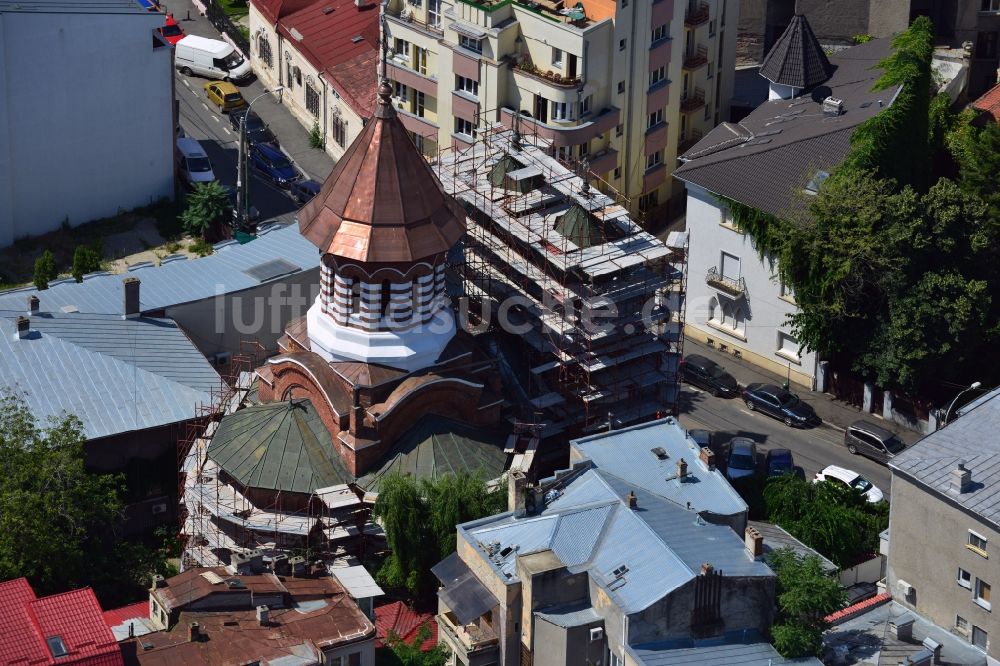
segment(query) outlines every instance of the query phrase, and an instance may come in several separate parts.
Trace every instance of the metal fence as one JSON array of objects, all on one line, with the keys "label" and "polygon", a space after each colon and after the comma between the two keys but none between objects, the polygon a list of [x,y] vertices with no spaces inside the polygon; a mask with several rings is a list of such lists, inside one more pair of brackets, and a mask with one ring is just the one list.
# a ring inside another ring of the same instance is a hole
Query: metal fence
[{"label": "metal fence", "polygon": [[206,16],[210,21],[218,30],[231,38],[234,44],[248,57],[250,53],[250,45],[249,41],[215,0],[205,0],[206,12]]}]

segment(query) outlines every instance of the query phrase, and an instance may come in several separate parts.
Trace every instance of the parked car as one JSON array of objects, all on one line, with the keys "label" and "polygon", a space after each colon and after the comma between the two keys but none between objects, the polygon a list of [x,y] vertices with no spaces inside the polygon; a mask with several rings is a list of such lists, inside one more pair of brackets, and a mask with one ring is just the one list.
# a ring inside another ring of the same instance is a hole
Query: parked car
[{"label": "parked car", "polygon": [[199,142],[192,138],[178,138],[176,142],[178,159],[178,164],[180,175],[185,184],[191,187],[198,183],[206,183],[216,180],[210,160]]},{"label": "parked car", "polygon": [[208,100],[219,108],[220,112],[224,113],[236,109],[246,106],[246,102],[239,91],[233,84],[223,81],[213,81],[205,84],[204,87]]},{"label": "parked car", "polygon": [[812,407],[804,403],[794,394],[786,390],[773,385],[754,383],[747,386],[741,394],[747,407],[750,411],[757,410],[781,420],[790,427],[810,425],[816,422],[817,418]]},{"label": "parked car", "polygon": [[241,126],[246,120],[246,133],[248,145],[253,145],[257,143],[269,143],[279,147],[279,141],[264,121],[259,118],[255,113],[244,108],[235,109],[229,114],[231,127],[238,133],[241,131]]},{"label": "parked car", "polygon": [[158,4],[155,0],[137,0],[140,6],[147,11],[152,12],[157,12],[161,10]]},{"label": "parked car", "polygon": [[779,477],[788,474],[794,474],[795,470],[792,452],[790,450],[782,448],[776,448],[767,451],[765,459],[766,476],[769,478]]},{"label": "parked car", "polygon": [[709,430],[703,429],[692,429],[687,431],[688,437],[692,439],[699,448],[704,447],[712,448],[712,434]]},{"label": "parked car", "polygon": [[205,38],[194,35],[187,35],[175,44],[174,58],[175,66],[185,76],[198,75],[216,79],[240,81],[252,77],[252,70],[250,64],[239,51],[225,41]]},{"label": "parked car", "polygon": [[730,441],[726,473],[727,478],[731,480],[753,476],[756,471],[756,443],[751,439],[744,437],[735,437]]},{"label": "parked car", "polygon": [[173,17],[174,16],[167,14],[165,25],[159,28],[158,31],[163,38],[170,44],[175,45],[182,39],[185,37],[185,34]]},{"label": "parked car", "polygon": [[252,166],[260,175],[275,185],[284,189],[288,189],[291,183],[299,179],[301,175],[285,154],[275,147],[268,144],[256,144],[251,149],[249,154]]},{"label": "parked car", "polygon": [[706,389],[714,395],[724,397],[735,397],[739,392],[738,383],[722,366],[703,356],[692,354],[685,357],[681,362],[680,367],[683,379],[690,384]]},{"label": "parked car", "polygon": [[855,472],[838,466],[831,465],[816,474],[814,482],[828,481],[851,488],[864,495],[869,503],[876,503],[884,499],[883,492],[862,476]]},{"label": "parked car", "polygon": [[315,196],[321,188],[321,184],[312,180],[302,180],[294,182],[291,186],[290,191],[292,199],[301,206],[305,204]]},{"label": "parked car", "polygon": [[886,463],[891,458],[905,449],[905,444],[893,433],[877,425],[861,420],[853,422],[846,430],[844,437],[845,445],[852,454],[860,454],[880,462]]}]

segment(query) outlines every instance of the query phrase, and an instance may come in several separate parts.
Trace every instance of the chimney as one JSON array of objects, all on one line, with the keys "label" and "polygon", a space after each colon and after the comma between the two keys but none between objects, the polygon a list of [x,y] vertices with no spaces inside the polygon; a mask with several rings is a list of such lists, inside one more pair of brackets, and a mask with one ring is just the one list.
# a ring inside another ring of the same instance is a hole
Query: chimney
[{"label": "chimney", "polygon": [[28,297],[28,314],[33,315],[38,314],[39,310],[40,303],[40,299],[36,295],[32,295]]},{"label": "chimney", "polygon": [[699,460],[705,465],[709,471],[715,471],[715,453],[708,447],[701,447],[699,454]]},{"label": "chimney", "polygon": [[166,587],[166,582],[164,576],[157,574],[152,575],[152,588],[155,589]]},{"label": "chimney", "polygon": [[687,468],[688,466],[685,460],[682,458],[678,460],[676,465],[677,469],[677,478],[683,481],[687,474]]},{"label": "chimney", "polygon": [[190,622],[188,628],[188,638],[189,642],[197,642],[201,640],[200,629],[198,622]]},{"label": "chimney", "polygon": [[637,498],[634,491],[630,491],[627,497],[628,501],[628,505],[631,510],[637,508]]},{"label": "chimney", "polygon": [[123,280],[124,299],[124,310],[123,314],[125,319],[129,319],[138,317],[140,309],[140,279],[133,277],[128,277]]},{"label": "chimney", "polygon": [[268,626],[269,622],[269,607],[266,605],[260,605],[256,607],[256,617],[258,622],[260,626]]},{"label": "chimney", "polygon": [[912,633],[914,617],[908,613],[905,614],[895,619],[890,621],[890,634],[898,640],[906,642],[912,640]]},{"label": "chimney", "polygon": [[714,567],[709,563],[703,563],[700,568],[700,575],[706,575],[710,574],[714,572]]},{"label": "chimney", "polygon": [[952,490],[960,494],[969,491],[971,484],[971,472],[965,468],[964,463],[959,463],[957,467],[951,471],[951,475],[950,486]]},{"label": "chimney", "polygon": [[517,471],[511,471],[508,477],[508,510],[513,512],[515,518],[523,517],[526,513],[526,503],[527,477],[523,472]]},{"label": "chimney", "polygon": [[23,339],[28,336],[30,329],[30,321],[28,317],[20,316],[16,320],[16,335],[15,339]]},{"label": "chimney", "polygon": [[748,526],[745,530],[745,546],[748,553],[755,559],[763,555],[763,536],[753,527]]}]

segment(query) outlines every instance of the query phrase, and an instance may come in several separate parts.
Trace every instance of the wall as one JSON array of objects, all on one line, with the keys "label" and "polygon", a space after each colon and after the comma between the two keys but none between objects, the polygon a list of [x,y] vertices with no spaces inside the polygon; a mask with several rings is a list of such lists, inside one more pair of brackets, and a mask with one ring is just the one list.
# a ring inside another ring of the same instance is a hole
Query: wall
[{"label": "wall", "polygon": [[602,663],[606,649],[604,640],[590,641],[590,627],[601,627],[600,621],[569,628],[559,626],[541,618],[537,618],[535,625],[536,633],[535,644],[536,648],[533,654],[533,666],[572,666]]},{"label": "wall", "polygon": [[[693,184],[688,184],[687,226],[690,234],[688,274],[688,294],[685,317],[687,335],[699,340],[713,339],[717,348],[723,343],[731,350],[740,350],[742,358],[770,371],[790,378],[793,383],[811,388],[815,371],[815,353],[800,353],[799,363],[777,354],[779,332],[790,333],[785,317],[797,310],[794,302],[781,296],[776,267],[760,260],[749,237],[722,223],[722,212],[713,194]],[[740,258],[740,272],[746,283],[746,296],[733,302],[742,309],[745,319],[739,330],[709,324],[713,297],[722,305],[725,296],[706,282],[706,275],[711,266],[720,269],[722,251]]]},{"label": "wall", "polygon": [[338,658],[342,659],[341,664],[349,664],[349,656],[359,652],[361,654],[359,666],[375,666],[375,656],[374,637],[367,640],[359,643],[351,643],[342,647],[330,649],[324,649],[323,652],[327,664],[331,664]]},{"label": "wall", "polygon": [[969,99],[975,99],[997,83],[997,69],[1000,64],[997,54],[1000,49],[998,45],[990,57],[984,57],[977,47],[979,38],[982,33],[1000,32],[1000,12],[979,12],[980,2],[959,2],[955,26],[953,44],[960,45],[964,42],[971,42],[973,46],[972,56],[970,63],[968,94]]},{"label": "wall", "polygon": [[8,245],[16,238],[57,230],[65,221],[74,226],[174,196],[173,162],[172,47],[154,47],[153,29],[162,25],[162,14],[0,12],[0,83],[4,84],[0,113],[0,247]]},{"label": "wall", "polygon": [[[945,498],[931,493],[894,470],[891,487],[891,506],[889,532],[889,555],[887,569],[887,589],[896,601],[915,610],[927,619],[965,639],[970,640],[955,630],[956,615],[967,619],[970,629],[974,624],[988,633],[988,653],[994,657],[1000,657],[1000,619],[973,601],[971,590],[959,585],[957,581],[958,567],[971,573],[973,587],[977,577],[995,587],[1000,586],[1000,569],[995,552],[987,559],[966,547],[970,529],[988,539],[988,551],[1000,548],[1000,532]],[[915,587],[915,593],[908,598],[899,592],[897,584],[900,579]]]}]

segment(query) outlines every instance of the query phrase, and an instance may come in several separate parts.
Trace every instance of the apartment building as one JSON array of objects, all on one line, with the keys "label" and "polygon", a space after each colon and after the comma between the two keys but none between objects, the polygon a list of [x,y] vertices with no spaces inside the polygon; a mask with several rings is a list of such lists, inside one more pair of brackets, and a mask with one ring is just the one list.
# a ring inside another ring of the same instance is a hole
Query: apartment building
[{"label": "apartment building", "polygon": [[486,123],[499,122],[526,135],[534,134],[551,142],[551,153],[570,164],[581,166],[628,198],[630,212],[659,216],[671,202],[680,204],[684,189],[669,178],[678,155],[726,117],[732,91],[738,0],[654,0],[581,0],[575,3],[562,0],[391,0],[386,5],[386,28],[390,57],[387,70],[394,87],[394,100],[406,126],[426,156],[435,157],[443,151],[468,149]]}]

